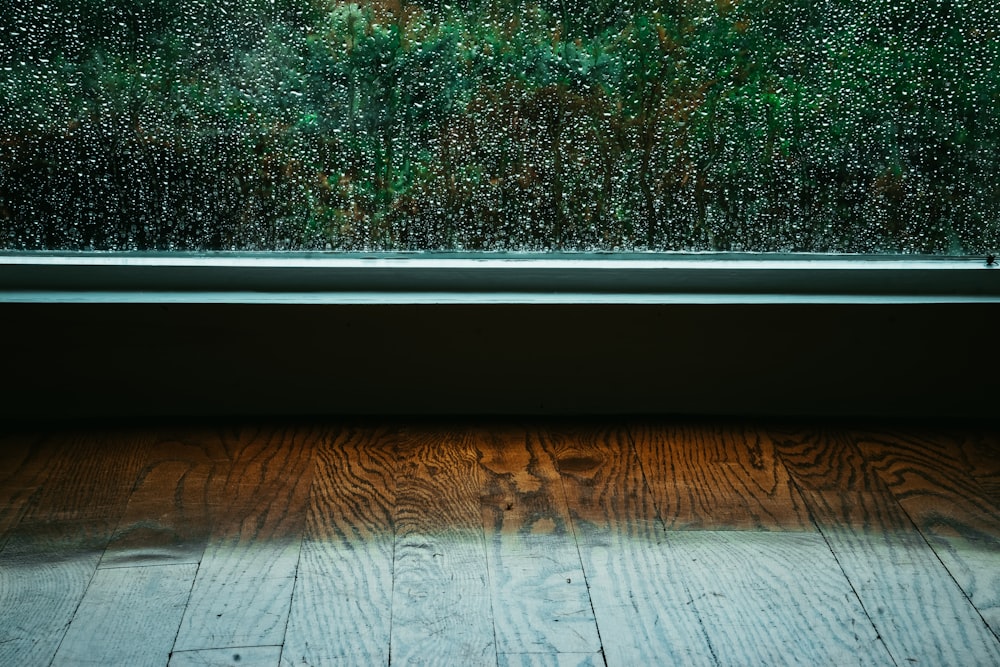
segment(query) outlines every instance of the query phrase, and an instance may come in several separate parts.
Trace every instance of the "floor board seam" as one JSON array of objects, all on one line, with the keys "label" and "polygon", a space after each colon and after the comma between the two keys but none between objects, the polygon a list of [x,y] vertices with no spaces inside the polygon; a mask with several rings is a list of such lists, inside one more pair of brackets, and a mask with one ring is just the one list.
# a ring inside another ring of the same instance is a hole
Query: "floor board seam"
[{"label": "floor board seam", "polygon": [[[876,634],[877,639],[894,666],[898,666],[898,662],[886,643],[878,626],[875,622],[851,578],[845,569],[841,560],[823,528],[817,520],[809,503],[794,476],[789,469],[789,481],[803,502],[811,521],[826,545],[838,567],[844,579],[848,584],[854,596]],[[788,468],[779,452],[778,458],[786,469]]]},{"label": "floor board seam", "polygon": [[181,565],[198,565],[201,560],[180,560],[182,561],[160,562],[144,564],[126,565],[112,565],[104,566],[98,565],[97,570],[103,570],[136,569],[141,568],[170,567]]},{"label": "floor board seam", "polygon": [[267,648],[281,648],[284,644],[253,644],[249,645],[229,646],[202,647],[198,648],[177,650],[171,652],[171,655],[185,653],[195,653],[211,651],[222,651]]},{"label": "floor board seam", "polygon": [[[982,612],[957,579],[923,529],[917,522],[912,513],[908,511],[890,485],[875,466],[873,460],[871,460],[852,438],[849,444],[867,465],[871,466],[876,478],[896,504],[898,508],[908,520],[943,570],[947,574],[948,578],[974,611],[989,633],[1000,643],[1000,628],[994,629],[986,619]],[[969,479],[975,480],[973,476],[969,474]]]},{"label": "floor board seam", "polygon": [[[663,517],[663,513],[648,481],[646,468],[643,464],[643,459],[639,454],[635,442],[635,438],[632,425],[626,424],[624,428],[629,444],[629,451],[638,465],[644,487],[650,495],[650,501],[652,505],[658,529],[662,531],[667,549],[670,549],[670,532]],[[721,665],[716,649],[701,613],[697,605],[693,607],[698,624],[710,653],[713,664],[717,666]],[[685,581],[682,585],[687,597],[693,601],[694,597],[693,592]]]},{"label": "floor board seam", "polygon": [[183,612],[180,616],[180,621],[176,630],[174,639],[171,645],[171,649],[168,654],[168,665],[170,660],[174,653],[185,652],[182,650],[176,650],[177,642],[183,627],[184,619],[188,612],[195,585],[198,579],[201,568],[202,559],[199,559],[194,574],[191,579],[191,582]]},{"label": "floor board seam", "polygon": [[563,496],[563,501],[567,508],[567,517],[572,531],[578,559],[585,586],[599,646],[599,650],[604,666],[609,667],[600,625],[598,619],[591,592],[590,577],[587,570],[582,553],[575,519],[569,508],[569,497],[566,491],[564,475],[559,468],[555,454],[545,446],[545,440],[540,440],[541,449],[551,457],[555,465],[555,469],[558,475],[560,488]]},{"label": "floor board seam", "polygon": [[[63,644],[70,627],[75,619],[91,587],[99,569],[99,558],[91,573],[86,587],[84,587],[83,593],[77,601],[69,620],[62,629],[60,639],[48,663],[50,667],[54,664],[56,659]],[[110,537],[107,542],[110,543]]]}]

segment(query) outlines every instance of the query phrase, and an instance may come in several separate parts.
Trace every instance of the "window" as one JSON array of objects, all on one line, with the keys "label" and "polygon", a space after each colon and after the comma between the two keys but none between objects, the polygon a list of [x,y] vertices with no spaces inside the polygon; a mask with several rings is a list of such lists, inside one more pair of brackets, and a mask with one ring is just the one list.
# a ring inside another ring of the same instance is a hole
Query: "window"
[{"label": "window", "polygon": [[603,0],[373,0],[360,5],[330,0],[51,0],[13,5],[0,18],[0,247],[12,250],[676,251],[870,253],[985,255],[1000,246],[1000,34],[1000,11],[991,3],[962,0],[638,0],[622,3]]}]

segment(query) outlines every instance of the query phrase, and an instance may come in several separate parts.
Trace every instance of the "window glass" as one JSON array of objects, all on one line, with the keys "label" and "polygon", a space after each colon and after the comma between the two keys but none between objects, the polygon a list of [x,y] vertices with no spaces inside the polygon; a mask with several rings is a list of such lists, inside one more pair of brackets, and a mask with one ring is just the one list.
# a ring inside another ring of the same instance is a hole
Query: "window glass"
[{"label": "window glass", "polygon": [[49,0],[4,2],[0,17],[0,248],[95,250],[643,250],[977,254],[997,249],[1000,242],[1000,8],[987,0],[384,0],[356,4],[317,0]]}]

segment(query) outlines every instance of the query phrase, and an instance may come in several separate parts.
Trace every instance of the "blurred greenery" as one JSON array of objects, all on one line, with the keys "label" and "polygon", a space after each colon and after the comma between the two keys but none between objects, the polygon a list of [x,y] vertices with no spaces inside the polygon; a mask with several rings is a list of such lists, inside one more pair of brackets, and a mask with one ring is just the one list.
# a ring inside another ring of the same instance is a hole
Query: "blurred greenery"
[{"label": "blurred greenery", "polygon": [[706,250],[881,253],[985,253],[1000,248],[1000,10],[984,0],[624,0],[380,0],[364,5],[315,0],[51,0],[35,3],[4,3],[0,12],[0,247],[16,249],[227,249]]}]

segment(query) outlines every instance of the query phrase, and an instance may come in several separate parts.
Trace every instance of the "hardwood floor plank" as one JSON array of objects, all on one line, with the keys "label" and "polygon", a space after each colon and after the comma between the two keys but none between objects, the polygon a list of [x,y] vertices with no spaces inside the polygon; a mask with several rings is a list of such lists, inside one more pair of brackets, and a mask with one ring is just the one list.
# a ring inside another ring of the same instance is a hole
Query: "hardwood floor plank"
[{"label": "hardwood floor plank", "polygon": [[387,665],[389,660],[394,544],[392,517],[396,490],[396,448],[390,430],[372,427],[345,429],[317,448],[315,470],[300,561],[281,661],[283,665],[326,665],[330,664]]},{"label": "hardwood floor plank", "polygon": [[[837,556],[888,649],[898,664],[920,663],[967,665],[1000,665],[1000,646],[979,615],[934,556],[922,537],[912,532],[891,533],[874,537],[858,525],[824,529],[824,534]],[[869,498],[861,501],[870,507],[879,501]]]},{"label": "hardwood floor plank", "polygon": [[44,483],[43,493],[36,497],[25,516],[23,521],[65,521],[90,520],[105,522],[117,522],[126,500],[134,485],[138,470],[139,454],[145,435],[141,434],[111,432],[97,436],[86,435],[65,443],[63,450],[51,459],[53,464]]},{"label": "hardwood floor plank", "polygon": [[189,603],[174,647],[176,651],[215,648],[281,645],[286,628],[312,476],[314,448],[322,435],[318,430],[305,426],[286,428],[264,426],[239,429],[227,434],[223,440],[232,462],[225,475],[209,483],[206,502],[212,517],[213,531],[201,560]]},{"label": "hardwood floor plank", "polygon": [[238,647],[222,649],[207,649],[173,652],[168,667],[274,667],[278,664],[281,651],[281,646],[256,646],[254,647]]},{"label": "hardwood floor plank", "polygon": [[34,525],[31,530],[22,527],[9,539],[0,555],[0,665],[13,665],[29,667],[49,665],[95,572],[108,536],[95,535],[72,524]]},{"label": "hardwood floor plank", "polygon": [[10,528],[0,554],[0,665],[49,665],[89,585],[101,555],[122,512],[138,471],[138,453],[145,435],[126,429],[108,429],[92,434],[81,431],[58,432],[33,440],[31,453],[4,483],[6,498],[19,498],[24,507],[18,522]]},{"label": "hardwood floor plank", "polygon": [[167,663],[197,568],[195,564],[99,569],[94,576],[55,657],[54,666],[94,665],[98,666],[117,665],[161,667]]},{"label": "hardwood floor plank", "polygon": [[101,567],[188,563],[199,563],[212,532],[214,514],[218,509],[218,490],[210,486],[226,479],[231,465],[225,439],[208,428],[174,430],[143,447],[143,463],[125,512],[101,561]]},{"label": "hardwood floor plank", "polygon": [[475,442],[462,431],[444,427],[417,426],[401,429],[397,434],[399,453],[398,481],[394,522],[396,530],[391,646],[392,663],[403,664],[496,665],[497,659],[480,501],[483,477]]},{"label": "hardwood floor plank", "polygon": [[681,531],[669,533],[667,543],[671,556],[671,571],[686,581],[691,602],[708,631],[713,649],[720,665],[884,665],[892,661],[820,534],[814,533],[733,531]]},{"label": "hardwood floor plank", "polygon": [[716,662],[700,619],[692,606],[683,575],[679,576],[663,543],[664,534],[640,468],[623,430],[588,427],[552,426],[544,435],[544,448],[556,460],[580,552],[607,665],[670,664],[712,665]]},{"label": "hardwood floor plank", "polygon": [[539,660],[538,654],[597,654],[601,647],[590,598],[558,473],[551,456],[543,449],[539,440],[523,428],[504,424],[474,428],[471,435],[476,442],[485,476],[482,507],[498,652],[533,656],[532,661]]},{"label": "hardwood floor plank", "polygon": [[[666,540],[673,570],[686,580],[690,602],[709,631],[709,640],[720,664],[842,664],[858,662],[877,665],[888,658],[876,632],[822,536],[817,531],[800,496],[771,439],[757,428],[722,426],[680,427],[650,423],[633,427],[635,447],[648,483],[669,528]],[[675,489],[673,479],[683,480]]]},{"label": "hardwood floor plank", "polygon": [[772,444],[753,427],[715,423],[681,424],[649,422],[630,426],[635,449],[659,512],[668,530],[680,529],[799,531],[812,529],[807,512],[799,496],[794,492],[787,472],[776,456]]},{"label": "hardwood floor plank", "polygon": [[845,433],[831,432],[774,433],[779,451],[808,504],[815,521],[829,543],[896,664],[928,661],[934,664],[1000,664],[997,642],[894,498]]},{"label": "hardwood floor plank", "polygon": [[828,492],[839,495],[843,504],[839,509],[843,513],[842,520],[849,522],[856,520],[858,511],[865,507],[852,502],[853,494],[873,494],[887,498],[887,489],[876,471],[866,463],[858,448],[854,446],[843,429],[839,429],[772,427],[763,431],[788,471],[800,493],[804,491]]},{"label": "hardwood floor plank", "polygon": [[[885,433],[857,432],[851,434],[852,439],[894,496],[910,520],[915,524],[964,593],[975,606],[996,637],[1000,637],[1000,509],[976,480],[975,471],[984,469],[984,460],[970,461],[967,448],[961,441],[942,433],[929,432],[923,435],[894,431]],[[993,453],[988,459],[995,459],[1000,453]]]},{"label": "hardwood floor plank", "polygon": [[47,445],[52,446],[52,440],[32,433],[13,433],[0,437],[0,550],[4,546],[9,532],[20,520],[28,505],[33,494],[38,490],[39,476],[44,468],[47,457],[44,452],[38,451]]},{"label": "hardwood floor plank", "polygon": [[92,434],[82,430],[59,432],[47,438],[43,437],[33,447],[33,451],[18,475],[3,484],[8,488],[19,487],[32,493],[21,518],[20,523],[85,522],[96,532],[109,536],[120,517],[138,474],[141,450],[149,439],[148,432],[128,429],[106,429]]}]

